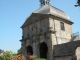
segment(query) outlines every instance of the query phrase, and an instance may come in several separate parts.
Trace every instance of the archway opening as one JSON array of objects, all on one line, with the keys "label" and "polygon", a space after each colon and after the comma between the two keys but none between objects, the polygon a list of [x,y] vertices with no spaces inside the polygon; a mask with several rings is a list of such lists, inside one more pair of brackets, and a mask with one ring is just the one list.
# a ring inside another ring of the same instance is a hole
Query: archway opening
[{"label": "archway opening", "polygon": [[40,58],[47,58],[47,54],[48,50],[47,44],[43,42],[43,43],[40,44]]},{"label": "archway opening", "polygon": [[32,56],[33,54],[33,50],[31,46],[27,46],[27,55],[29,52]]},{"label": "archway opening", "polygon": [[80,60],[80,47],[77,47],[76,52],[76,56],[77,60]]}]

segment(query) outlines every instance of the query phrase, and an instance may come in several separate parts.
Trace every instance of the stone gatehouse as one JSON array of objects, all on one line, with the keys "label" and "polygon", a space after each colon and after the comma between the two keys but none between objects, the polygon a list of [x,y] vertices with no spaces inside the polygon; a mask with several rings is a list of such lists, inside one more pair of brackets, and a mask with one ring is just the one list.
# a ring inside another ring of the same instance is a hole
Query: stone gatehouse
[{"label": "stone gatehouse", "polygon": [[[59,55],[58,51],[59,52],[64,51],[64,47],[63,50],[60,51],[58,48],[62,49],[62,48],[58,46],[62,46],[63,47],[67,43],[74,41],[76,37],[72,36],[72,26],[73,22],[72,22],[67,14],[61,10],[53,6],[51,6],[49,2],[51,1],[49,0],[40,0],[41,5],[40,8],[32,12],[26,20],[21,27],[22,29],[22,39],[19,41],[21,41],[22,53],[24,55],[28,53],[30,53],[32,56],[32,54],[36,54],[38,57],[42,58],[46,58],[48,60],[59,60],[59,59],[62,60],[60,58],[58,59],[58,57],[56,53],[55,54],[56,50]],[[67,56],[65,52],[64,54],[66,59],[67,60]],[[68,59],[71,58],[70,56]],[[64,45],[62,45],[63,43]],[[61,54],[60,56],[62,56]]]}]

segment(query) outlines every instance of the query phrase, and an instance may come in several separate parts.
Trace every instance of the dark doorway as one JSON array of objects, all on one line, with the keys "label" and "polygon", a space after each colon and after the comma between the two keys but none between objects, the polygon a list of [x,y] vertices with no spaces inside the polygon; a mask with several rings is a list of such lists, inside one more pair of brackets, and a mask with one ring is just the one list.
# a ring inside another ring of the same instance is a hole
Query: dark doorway
[{"label": "dark doorway", "polygon": [[48,48],[46,44],[46,42],[45,44],[44,42],[40,44],[40,58],[47,58],[47,54]]},{"label": "dark doorway", "polygon": [[31,53],[29,54],[33,55],[33,50],[31,46],[27,46],[27,53]]}]

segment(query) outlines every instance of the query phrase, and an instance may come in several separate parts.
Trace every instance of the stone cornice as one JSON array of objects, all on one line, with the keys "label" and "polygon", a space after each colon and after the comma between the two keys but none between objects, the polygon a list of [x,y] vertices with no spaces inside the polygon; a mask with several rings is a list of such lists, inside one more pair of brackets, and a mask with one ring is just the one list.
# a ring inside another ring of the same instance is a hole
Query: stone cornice
[{"label": "stone cornice", "polygon": [[55,34],[53,33],[56,33],[56,31],[50,30],[47,31],[47,32]]},{"label": "stone cornice", "polygon": [[61,20],[71,23],[69,24],[73,24],[73,22],[69,20],[59,17],[54,15],[48,14],[41,14],[37,13],[33,13],[26,19],[25,23],[20,27],[23,28],[26,26],[30,26],[28,25],[33,24],[37,22],[45,19],[50,17],[50,16],[54,17],[55,16],[57,18],[63,19]]},{"label": "stone cornice", "polygon": [[29,37],[25,38],[23,38],[19,41],[22,41],[20,42],[28,40],[31,38]]}]

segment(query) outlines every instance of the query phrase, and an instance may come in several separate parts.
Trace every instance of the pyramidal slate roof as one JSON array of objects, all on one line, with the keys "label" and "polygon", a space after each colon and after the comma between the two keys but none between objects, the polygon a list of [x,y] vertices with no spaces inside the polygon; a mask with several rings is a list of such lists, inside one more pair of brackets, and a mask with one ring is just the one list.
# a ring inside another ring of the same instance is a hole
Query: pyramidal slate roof
[{"label": "pyramidal slate roof", "polygon": [[40,18],[40,16],[47,15],[51,15],[61,18],[70,22],[73,24],[73,22],[72,22],[67,14],[61,10],[53,6],[47,4],[43,6],[42,6],[38,9],[32,12],[27,18],[24,23],[21,27],[21,28],[29,24],[33,24],[31,23],[36,21],[34,20],[40,20],[36,18]]},{"label": "pyramidal slate roof", "polygon": [[34,13],[46,14],[50,14],[64,19],[69,20],[70,20],[69,16],[64,12],[61,10],[57,8],[50,5],[47,5],[47,4],[43,6],[33,12]]}]

